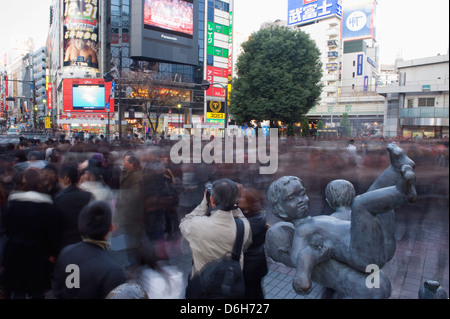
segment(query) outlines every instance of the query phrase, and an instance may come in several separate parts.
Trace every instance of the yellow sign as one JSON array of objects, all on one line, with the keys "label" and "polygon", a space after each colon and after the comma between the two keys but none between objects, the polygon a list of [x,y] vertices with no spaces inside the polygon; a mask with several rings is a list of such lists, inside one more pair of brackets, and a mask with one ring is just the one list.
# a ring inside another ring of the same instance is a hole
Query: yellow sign
[{"label": "yellow sign", "polygon": [[50,117],[45,117],[45,128],[47,129],[51,128],[51,121]]},{"label": "yellow sign", "polygon": [[210,108],[212,112],[217,113],[221,111],[222,107],[222,103],[219,101],[210,101]]},{"label": "yellow sign", "polygon": [[223,113],[217,113],[207,112],[207,118],[210,119],[225,119],[225,114]]}]

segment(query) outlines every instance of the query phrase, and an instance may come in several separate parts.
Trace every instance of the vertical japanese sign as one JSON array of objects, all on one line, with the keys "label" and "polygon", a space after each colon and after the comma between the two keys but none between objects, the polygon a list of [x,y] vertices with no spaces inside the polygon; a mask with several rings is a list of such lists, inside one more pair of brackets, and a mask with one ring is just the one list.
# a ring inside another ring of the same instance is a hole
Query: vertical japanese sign
[{"label": "vertical japanese sign", "polygon": [[52,90],[52,83],[48,83],[47,86],[47,102],[48,110],[51,110],[52,108],[52,101],[53,97]]},{"label": "vertical japanese sign", "polygon": [[228,80],[228,84],[227,88],[228,92],[228,101],[226,101],[227,105],[225,106],[228,107],[229,105],[229,98],[231,91],[232,88],[231,81],[232,83],[233,54],[232,55],[233,49],[233,31],[232,33],[233,27],[232,29],[233,23],[233,12],[230,12],[229,25],[229,45],[228,68],[228,72],[227,76]]},{"label": "vertical japanese sign", "polygon": [[363,74],[363,54],[358,54],[357,63],[357,75],[359,76]]},{"label": "vertical japanese sign", "polygon": [[98,71],[99,43],[98,39],[99,31],[98,21],[99,15],[98,0],[64,0],[64,21],[63,25],[64,35],[64,67],[72,66],[77,67],[92,68]]}]

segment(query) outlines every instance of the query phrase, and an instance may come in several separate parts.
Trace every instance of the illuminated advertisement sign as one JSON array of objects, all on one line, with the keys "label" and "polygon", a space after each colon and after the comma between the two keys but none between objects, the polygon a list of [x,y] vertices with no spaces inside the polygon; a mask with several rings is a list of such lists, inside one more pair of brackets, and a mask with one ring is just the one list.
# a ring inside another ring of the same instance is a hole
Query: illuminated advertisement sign
[{"label": "illuminated advertisement sign", "polygon": [[53,105],[53,96],[52,87],[52,83],[48,83],[47,86],[47,102],[48,110],[51,110]]},{"label": "illuminated advertisement sign", "polygon": [[98,42],[98,20],[99,14],[98,9],[98,0],[64,0],[64,22],[63,26],[64,34],[64,60],[63,67],[73,66],[77,67],[94,68],[98,72],[98,59],[99,53]]},{"label": "illuminated advertisement sign", "polygon": [[312,22],[313,21],[331,17],[333,16],[342,17],[342,0],[288,0],[288,25],[300,25]]},{"label": "illuminated advertisement sign", "polygon": [[194,7],[193,0],[178,0],[174,1],[168,0],[144,0],[144,27],[157,30],[160,30],[179,35],[192,37],[194,33]]},{"label": "illuminated advertisement sign", "polygon": [[[126,40],[130,42],[130,58],[141,60],[149,59],[163,62],[184,64],[198,66],[199,59],[198,44],[199,22],[199,0],[134,0],[130,8],[130,27]],[[114,41],[119,40],[114,37]],[[126,39],[122,37],[122,42]]]},{"label": "illuminated advertisement sign", "polygon": [[114,112],[114,99],[108,99],[111,89],[112,82],[106,82],[102,79],[64,79],[63,82],[64,110],[65,113],[77,114],[77,112],[90,113],[107,113],[106,102],[109,101],[110,107],[110,112]]},{"label": "illuminated advertisement sign", "polygon": [[344,10],[342,24],[342,38],[346,40],[353,39],[375,38],[375,19],[376,5],[373,0],[343,0]]}]

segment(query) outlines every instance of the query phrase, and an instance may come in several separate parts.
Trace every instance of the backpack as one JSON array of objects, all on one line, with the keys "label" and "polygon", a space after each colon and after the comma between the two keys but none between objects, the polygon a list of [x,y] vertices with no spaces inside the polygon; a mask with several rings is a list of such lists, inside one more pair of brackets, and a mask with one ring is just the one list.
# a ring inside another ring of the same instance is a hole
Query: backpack
[{"label": "backpack", "polygon": [[237,229],[236,238],[231,256],[227,252],[223,257],[218,260],[213,261],[205,265],[198,274],[189,281],[186,290],[186,299],[240,299],[244,298],[245,288],[243,273],[239,261],[242,248],[244,232],[244,225],[242,219],[235,218]]}]

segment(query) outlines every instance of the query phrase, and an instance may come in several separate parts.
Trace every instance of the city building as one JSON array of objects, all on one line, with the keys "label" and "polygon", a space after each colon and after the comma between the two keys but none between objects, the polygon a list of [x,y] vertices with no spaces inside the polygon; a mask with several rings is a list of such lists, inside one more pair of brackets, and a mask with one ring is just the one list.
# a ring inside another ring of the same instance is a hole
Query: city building
[{"label": "city building", "polygon": [[391,137],[401,136],[405,138],[449,138],[449,54],[441,55],[405,61],[397,60],[396,64],[396,68],[399,80],[382,87],[378,87],[377,93],[385,97],[385,105],[384,136]]},{"label": "city building", "polygon": [[[225,120],[225,102],[232,76],[233,42],[232,14],[233,0],[182,0],[178,1],[120,0],[90,1],[54,0],[51,10],[51,22],[47,44],[48,50],[47,94],[52,97],[47,100],[46,115],[51,114],[53,125],[72,133],[81,131],[96,134],[104,133],[131,134],[172,133],[178,133],[180,128],[209,123],[223,127]],[[139,75],[152,76],[150,81],[142,81],[139,88],[135,80]],[[91,101],[81,99],[83,91],[96,98]],[[213,84],[205,91],[201,84],[206,79]],[[158,121],[158,129],[154,124]]]},{"label": "city building", "polygon": [[324,86],[319,103],[306,114],[314,128],[320,120],[324,123],[325,127],[324,133],[339,134],[340,118],[345,112],[349,116],[352,128],[351,136],[364,136],[372,133],[381,134],[384,117],[384,98],[376,93],[379,75],[378,56],[378,47],[376,41],[376,0],[322,0],[300,1],[288,0],[288,27],[300,30],[309,34],[316,44],[321,53],[321,59],[323,67],[323,75],[322,82]]}]

